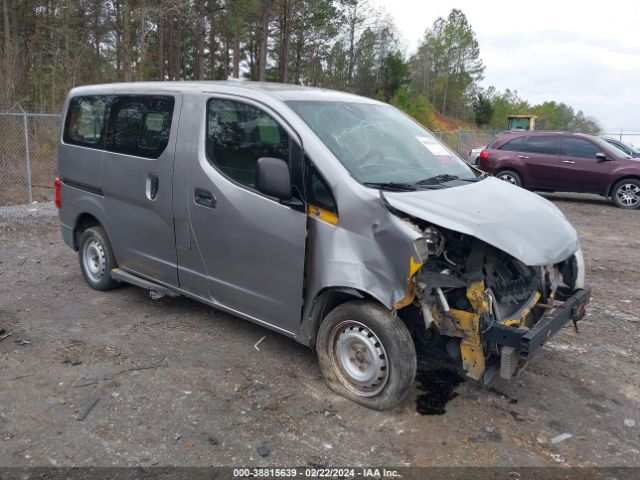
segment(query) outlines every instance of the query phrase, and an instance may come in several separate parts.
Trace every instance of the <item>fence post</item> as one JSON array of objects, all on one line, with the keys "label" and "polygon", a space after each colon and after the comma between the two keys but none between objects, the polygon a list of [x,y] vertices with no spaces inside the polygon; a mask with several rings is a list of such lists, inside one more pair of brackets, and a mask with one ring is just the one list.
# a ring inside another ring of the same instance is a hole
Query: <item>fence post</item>
[{"label": "fence post", "polygon": [[462,130],[458,129],[457,136],[457,153],[460,154],[460,145],[461,135],[461,131]]},{"label": "fence post", "polygon": [[25,110],[20,106],[19,107],[22,112],[24,131],[25,151],[27,171],[28,191],[29,201],[30,205],[33,201],[32,188],[32,175],[30,157],[29,141],[28,128],[28,123],[27,114]]}]

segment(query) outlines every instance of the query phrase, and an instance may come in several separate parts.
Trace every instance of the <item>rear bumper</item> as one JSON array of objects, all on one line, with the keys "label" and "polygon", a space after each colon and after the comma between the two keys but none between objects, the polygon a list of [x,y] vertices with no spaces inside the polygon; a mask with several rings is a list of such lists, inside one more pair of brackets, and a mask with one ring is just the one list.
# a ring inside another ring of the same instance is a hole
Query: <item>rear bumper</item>
[{"label": "rear bumper", "polygon": [[68,226],[64,224],[61,224],[61,231],[62,237],[65,243],[69,246],[75,250],[76,250],[73,228]]},{"label": "rear bumper", "polygon": [[495,325],[482,335],[482,342],[490,342],[505,347],[510,347],[516,353],[520,360],[530,360],[547,341],[569,322],[579,320],[585,315],[585,306],[589,302],[592,290],[588,287],[575,291],[573,295],[565,301],[563,305],[551,311],[549,315],[545,316],[531,329],[516,328],[499,325]]}]

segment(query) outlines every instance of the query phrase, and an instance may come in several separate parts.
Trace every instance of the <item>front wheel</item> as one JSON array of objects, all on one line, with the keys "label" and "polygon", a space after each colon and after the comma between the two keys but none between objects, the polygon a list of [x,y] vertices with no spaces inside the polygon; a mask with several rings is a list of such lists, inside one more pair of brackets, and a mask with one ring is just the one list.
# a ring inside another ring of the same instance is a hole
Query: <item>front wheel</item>
[{"label": "front wheel", "polygon": [[316,347],[321,370],[329,387],[337,393],[369,408],[380,410],[388,409],[398,404],[406,395],[414,382],[417,366],[415,346],[407,327],[399,318],[392,316],[387,309],[368,301],[352,301],[340,305],[330,312],[320,326]]},{"label": "front wheel", "polygon": [[517,172],[510,170],[502,170],[495,175],[497,178],[519,187],[522,187],[523,184],[521,176]]},{"label": "front wheel", "polygon": [[111,278],[111,270],[117,266],[112,249],[106,234],[100,226],[95,226],[85,230],[81,235],[79,241],[79,257],[81,269],[84,277],[89,286],[93,289],[103,291],[112,289],[119,284]]},{"label": "front wheel", "polygon": [[640,180],[634,179],[628,179],[618,182],[613,188],[611,197],[613,202],[617,207],[627,209],[635,209],[640,207]]}]

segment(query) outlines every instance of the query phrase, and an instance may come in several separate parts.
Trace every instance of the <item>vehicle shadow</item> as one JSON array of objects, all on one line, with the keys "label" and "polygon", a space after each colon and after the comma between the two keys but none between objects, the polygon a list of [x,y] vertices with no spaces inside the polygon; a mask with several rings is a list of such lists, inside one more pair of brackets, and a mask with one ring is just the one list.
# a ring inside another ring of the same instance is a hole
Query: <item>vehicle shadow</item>
[{"label": "vehicle shadow", "polygon": [[607,198],[602,196],[591,194],[565,193],[546,192],[534,192],[551,201],[560,201],[570,203],[579,203],[597,205],[606,205],[612,208],[616,208]]}]

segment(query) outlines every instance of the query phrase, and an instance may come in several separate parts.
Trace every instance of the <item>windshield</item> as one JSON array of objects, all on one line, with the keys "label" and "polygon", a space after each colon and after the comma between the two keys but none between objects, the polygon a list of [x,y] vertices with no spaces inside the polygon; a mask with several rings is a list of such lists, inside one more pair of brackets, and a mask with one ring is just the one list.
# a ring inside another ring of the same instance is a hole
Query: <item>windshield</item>
[{"label": "windshield", "polygon": [[615,145],[608,142],[600,138],[596,138],[595,140],[600,146],[605,148],[605,153],[607,149],[616,156],[622,158],[626,159],[633,158],[628,154],[620,149]]},{"label": "windshield", "polygon": [[453,186],[478,179],[474,170],[424,128],[393,107],[387,105],[350,102],[320,101],[288,101],[287,103],[318,136],[355,179],[366,186],[377,188],[390,188],[410,190],[418,188],[441,188],[445,186]]}]

